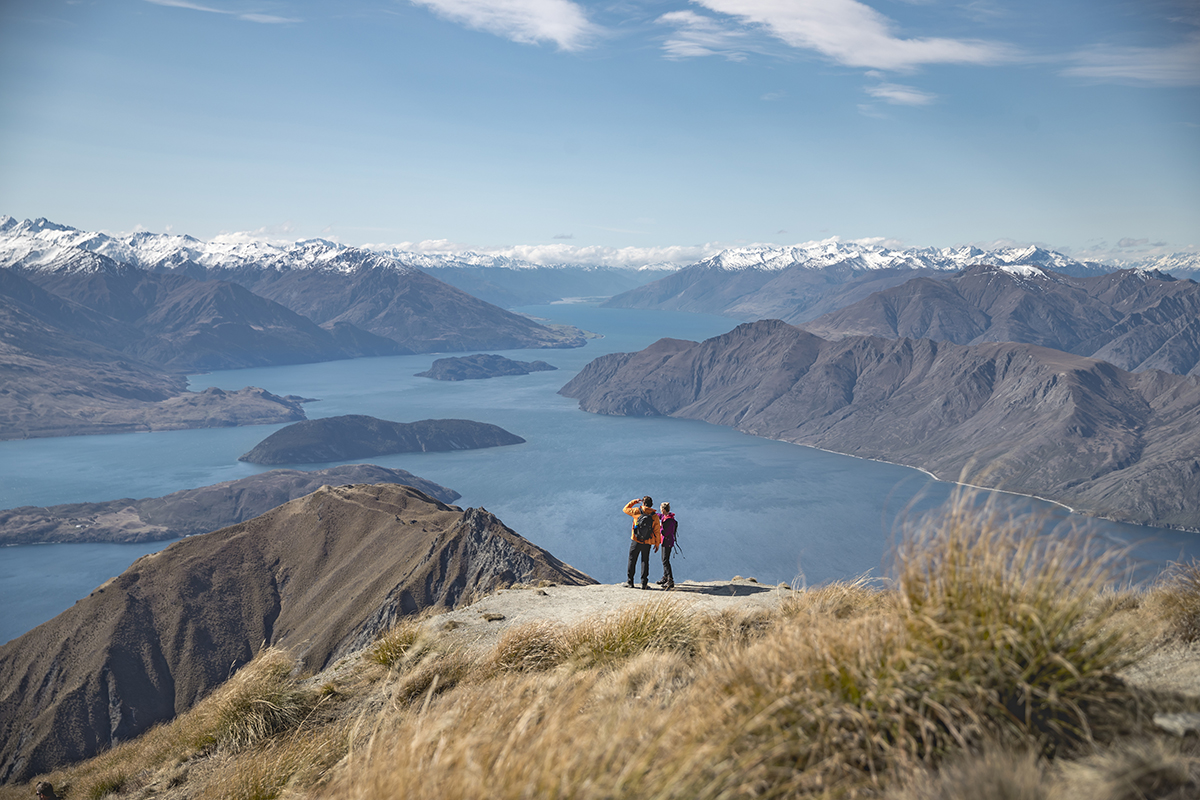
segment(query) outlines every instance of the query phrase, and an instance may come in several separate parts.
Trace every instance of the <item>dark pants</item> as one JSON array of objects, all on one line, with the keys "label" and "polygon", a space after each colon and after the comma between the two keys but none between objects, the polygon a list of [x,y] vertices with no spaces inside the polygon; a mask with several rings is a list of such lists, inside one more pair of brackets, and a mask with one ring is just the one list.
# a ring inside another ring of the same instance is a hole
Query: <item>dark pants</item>
[{"label": "dark pants", "polygon": [[663,574],[664,583],[670,585],[674,584],[672,568],[670,561],[670,555],[673,547],[668,545],[662,545],[661,551]]},{"label": "dark pants", "polygon": [[647,585],[649,572],[649,558],[652,546],[650,543],[640,543],[632,539],[629,553],[628,568],[628,582],[633,584],[634,580],[636,562],[640,554],[642,572],[642,583]]}]

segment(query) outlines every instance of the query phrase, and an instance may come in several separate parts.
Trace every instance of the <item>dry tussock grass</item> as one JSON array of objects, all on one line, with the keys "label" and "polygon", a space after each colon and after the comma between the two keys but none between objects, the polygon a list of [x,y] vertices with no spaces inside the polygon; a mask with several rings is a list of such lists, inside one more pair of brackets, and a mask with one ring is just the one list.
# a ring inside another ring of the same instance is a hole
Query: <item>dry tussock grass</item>
[{"label": "dry tussock grass", "polygon": [[577,669],[598,668],[617,664],[648,650],[663,650],[691,653],[698,647],[701,631],[696,617],[687,611],[683,605],[668,599],[664,599],[626,607],[613,615],[583,622],[568,629],[564,634],[565,648]]},{"label": "dry tussock grass", "polygon": [[[230,679],[188,713],[78,765],[42,777],[58,787],[68,787],[58,793],[67,800],[158,795],[179,786],[190,762],[216,754],[231,764],[224,772],[246,775],[217,782],[207,796],[261,798],[274,797],[290,776],[282,777],[290,765],[296,770],[307,770],[314,760],[314,742],[327,739],[307,735],[319,722],[313,718],[323,694],[318,687],[305,687],[292,675],[296,664],[287,652],[267,647]],[[254,784],[255,756],[251,751],[260,745],[269,745],[274,738],[291,733],[299,747],[290,757],[288,746],[274,746],[271,767],[275,788],[221,795],[225,788]],[[33,789],[26,787],[20,795],[6,787],[0,797],[30,797]],[[245,759],[228,759],[230,755],[249,753]],[[346,751],[343,743],[337,757]]]},{"label": "dry tussock grass", "polygon": [[[344,713],[313,713],[319,690],[298,701],[299,714],[277,724],[272,716],[217,736],[215,697],[162,731],[148,733],[142,747],[159,755],[160,777],[203,750],[225,758],[193,795],[160,793],[161,798],[474,798],[734,798],[785,797],[1106,800],[1140,797],[1180,798],[1200,794],[1200,763],[1195,754],[1157,741],[1146,724],[1153,698],[1137,696],[1113,676],[1146,650],[1128,632],[1187,592],[1178,579],[1139,596],[1107,587],[1109,555],[1089,552],[1083,540],[1034,536],[1028,520],[1012,520],[964,495],[938,522],[907,532],[888,589],[865,577],[798,592],[777,611],[697,615],[667,598],[572,626],[535,623],[509,628],[491,652],[479,655],[406,620],[365,653],[360,671],[358,684],[335,693]],[[279,683],[285,693],[303,688],[285,674],[284,663],[264,656],[262,666],[219,692],[237,719],[283,704],[255,681]],[[134,796],[138,762],[103,755],[66,776],[81,790],[111,776],[126,776],[119,796]]]},{"label": "dry tussock grass", "polygon": [[368,660],[390,669],[402,660],[416,658],[431,644],[430,637],[423,626],[428,616],[423,614],[403,619],[377,639],[368,650],[365,656]]},{"label": "dry tussock grass", "polygon": [[[1004,773],[1020,797],[1019,785],[1044,783],[1041,767],[1016,770],[1009,761],[955,760],[989,746],[1037,764],[1039,758],[1084,752],[1138,724],[1137,702],[1113,676],[1134,658],[1126,629],[1095,610],[1103,605],[1110,555],[1091,553],[1081,539],[1035,536],[1029,520],[1012,519],[964,494],[939,522],[911,531],[897,554],[893,590],[880,590],[866,577],[799,593],[770,619],[722,615],[701,622],[669,604],[648,605],[565,631],[548,625],[514,629],[492,657],[509,667],[489,682],[464,687],[376,729],[365,754],[331,793],[350,796],[639,797],[874,796],[923,774],[969,782],[964,766],[938,771],[946,761]],[[572,669],[544,674],[564,662]]]},{"label": "dry tussock grass", "polygon": [[511,627],[504,631],[491,654],[491,667],[500,672],[542,672],[558,666],[568,658],[569,654],[565,629],[561,624],[540,620]]},{"label": "dry tussock grass", "polygon": [[1170,566],[1151,595],[1151,602],[1156,604],[1166,624],[1166,634],[1177,640],[1190,643],[1200,641],[1200,561],[1194,560],[1188,563],[1177,563]]},{"label": "dry tussock grass", "polygon": [[320,698],[319,690],[303,686],[293,676],[295,662],[287,652],[274,648],[266,648],[248,665],[240,670],[200,707],[193,722],[199,729],[194,744],[199,747],[233,750],[245,749],[279,733],[298,729],[315,710]]},{"label": "dry tussock grass", "polygon": [[346,754],[349,746],[350,726],[343,720],[314,730],[300,729],[287,736],[265,741],[261,747],[252,748],[241,757],[225,759],[205,778],[209,786],[201,795],[207,800],[274,800],[291,791],[306,791],[322,783],[330,771]]}]

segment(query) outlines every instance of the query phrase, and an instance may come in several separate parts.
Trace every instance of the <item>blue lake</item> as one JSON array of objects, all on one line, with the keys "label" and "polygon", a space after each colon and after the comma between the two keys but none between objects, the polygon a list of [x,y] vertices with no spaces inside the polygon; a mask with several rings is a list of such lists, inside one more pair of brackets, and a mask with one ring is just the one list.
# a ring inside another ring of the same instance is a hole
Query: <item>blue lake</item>
[{"label": "blue lake", "polygon": [[[604,583],[624,581],[629,524],[620,507],[643,494],[671,502],[679,520],[681,554],[673,560],[676,579],[724,579],[742,574],[766,583],[799,581],[814,584],[880,570],[903,518],[940,505],[953,489],[919,471],[746,436],[730,429],[685,420],[596,416],[579,411],[576,403],[556,392],[591,359],[606,353],[635,351],[664,336],[697,340],[729,331],[735,323],[725,318],[690,314],[600,309],[585,305],[560,304],[522,310],[604,334],[581,349],[505,351],[511,359],[549,361],[558,371],[477,381],[442,382],[413,376],[430,366],[436,355],[393,357],[221,372],[192,377],[191,388],[259,386],[278,394],[295,394],[320,400],[305,406],[310,419],[353,413],[400,421],[434,418],[467,418],[496,424],[528,440],[522,445],[465,452],[395,455],[370,459],[373,463],[407,470],[461,492],[460,506],[483,506],[527,538]],[[236,460],[280,425],[0,442],[0,508],[155,496],[242,477],[268,469]],[[143,554],[167,545],[163,542],[141,545],[43,545],[0,548],[0,643],[56,615]],[[1051,504],[1017,499],[1061,520],[1079,523],[1120,547],[1134,542],[1144,577],[1171,560],[1200,556],[1200,536],[1071,516]]]}]

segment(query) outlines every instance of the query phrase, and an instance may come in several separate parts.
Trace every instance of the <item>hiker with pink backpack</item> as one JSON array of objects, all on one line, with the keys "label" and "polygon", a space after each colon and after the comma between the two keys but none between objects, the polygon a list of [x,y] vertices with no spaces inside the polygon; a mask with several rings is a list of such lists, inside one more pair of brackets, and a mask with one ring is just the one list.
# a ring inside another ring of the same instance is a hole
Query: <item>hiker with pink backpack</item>
[{"label": "hiker with pink backpack", "polygon": [[661,529],[661,540],[663,576],[657,583],[668,590],[675,588],[673,576],[672,566],[670,561],[671,553],[677,542],[677,522],[674,515],[670,510],[670,502],[663,502],[660,507]]}]

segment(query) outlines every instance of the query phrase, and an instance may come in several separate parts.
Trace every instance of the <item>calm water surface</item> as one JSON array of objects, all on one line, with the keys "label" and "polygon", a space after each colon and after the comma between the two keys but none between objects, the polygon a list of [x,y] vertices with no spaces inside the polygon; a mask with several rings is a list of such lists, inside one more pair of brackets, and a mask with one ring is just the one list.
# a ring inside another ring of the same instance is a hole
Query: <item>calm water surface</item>
[{"label": "calm water surface", "polygon": [[[752,576],[765,583],[803,581],[812,584],[879,571],[901,518],[942,504],[952,488],[915,470],[750,437],[729,429],[686,420],[607,417],[579,412],[576,402],[555,393],[588,362],[603,353],[635,351],[664,336],[697,340],[729,331],[735,322],[707,315],[613,310],[566,304],[525,309],[528,313],[574,324],[605,336],[574,350],[505,351],[508,358],[548,361],[559,370],[478,381],[442,382],[416,377],[437,355],[394,357],[220,372],[192,377],[191,388],[259,386],[276,393],[318,398],[306,407],[309,418],[355,413],[399,421],[458,417],[494,423],[528,440],[522,445],[465,452],[393,455],[370,459],[383,466],[405,469],[463,493],[460,506],[484,506],[521,534],[604,583],[624,581],[629,519],[619,510],[630,499],[645,494],[671,502],[680,522],[681,554],[674,559],[676,580]],[[281,425],[237,428],[0,442],[0,508],[159,495],[250,475],[268,469],[236,460]],[[141,555],[164,547],[166,542],[141,545],[39,545],[0,549],[0,643],[20,634],[62,611]],[[1151,572],[1170,560],[1200,554],[1200,537],[1163,530],[1085,520],[1093,531],[1119,545],[1138,542],[1137,555]],[[1031,503],[1062,520],[1068,515],[1048,503]],[[304,470],[332,465],[295,465]]]}]

